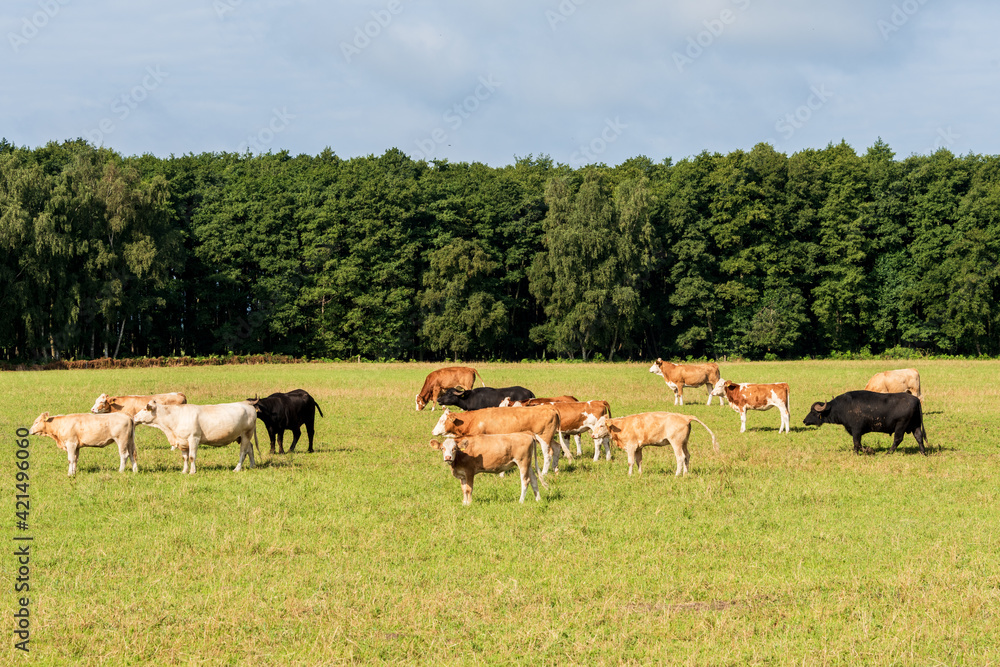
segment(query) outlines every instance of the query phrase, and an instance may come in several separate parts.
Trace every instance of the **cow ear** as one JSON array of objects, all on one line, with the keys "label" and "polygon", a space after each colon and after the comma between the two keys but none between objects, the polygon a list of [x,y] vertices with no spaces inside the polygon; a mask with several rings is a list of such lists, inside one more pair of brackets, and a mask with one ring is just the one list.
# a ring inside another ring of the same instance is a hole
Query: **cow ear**
[{"label": "cow ear", "polygon": [[53,418],[49,416],[50,414],[49,412],[45,412],[40,416],[42,420],[47,422],[52,421]]},{"label": "cow ear", "polygon": [[468,438],[465,438],[458,443],[458,449],[463,450],[463,451],[468,447],[469,443],[469,442]]},{"label": "cow ear", "polygon": [[442,449],[442,443],[441,443],[435,439],[431,439],[430,442],[430,446],[435,449],[440,450]]},{"label": "cow ear", "polygon": [[657,358],[656,363],[662,363],[662,358]]}]

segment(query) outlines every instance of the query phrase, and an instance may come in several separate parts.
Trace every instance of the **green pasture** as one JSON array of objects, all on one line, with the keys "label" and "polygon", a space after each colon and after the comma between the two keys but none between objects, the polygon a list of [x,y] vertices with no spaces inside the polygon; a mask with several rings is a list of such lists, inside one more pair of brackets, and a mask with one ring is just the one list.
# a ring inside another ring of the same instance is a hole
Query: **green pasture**
[{"label": "green pasture", "polygon": [[[749,413],[746,434],[731,408],[705,404],[704,389],[687,389],[688,405],[676,408],[662,379],[647,372],[649,364],[475,364],[490,386],[525,385],[539,395],[564,394],[610,400],[615,416],[657,409],[695,414],[716,432],[722,452],[715,453],[703,428],[693,423],[691,475],[675,479],[672,450],[647,449],[643,474],[628,478],[624,454],[594,464],[592,442],[584,437],[584,456],[551,475],[541,501],[520,503],[517,476],[477,478],[471,507],[462,507],[460,487],[428,442],[439,411],[415,412],[413,402],[431,364],[308,364],[94,371],[0,373],[0,465],[6,491],[5,553],[14,553],[14,515],[15,433],[40,413],[87,412],[98,394],[184,391],[192,403],[226,402],[302,387],[321,405],[315,454],[269,455],[263,426],[258,468],[234,474],[238,448],[200,448],[196,476],[181,476],[181,459],[158,430],[137,428],[139,473],[119,473],[116,448],[82,450],[76,478],[68,478],[66,456],[49,438],[30,438],[31,654],[13,650],[14,557],[3,558],[4,664],[688,664],[979,665],[1000,663],[1000,390],[998,361],[720,363],[724,377],[739,381],[790,382],[793,433],[779,435],[777,411]],[[931,454],[920,456],[910,435],[892,456],[889,435],[865,436],[875,454],[856,456],[842,427],[803,427],[810,403],[862,386],[875,371],[909,366],[921,371]]]}]

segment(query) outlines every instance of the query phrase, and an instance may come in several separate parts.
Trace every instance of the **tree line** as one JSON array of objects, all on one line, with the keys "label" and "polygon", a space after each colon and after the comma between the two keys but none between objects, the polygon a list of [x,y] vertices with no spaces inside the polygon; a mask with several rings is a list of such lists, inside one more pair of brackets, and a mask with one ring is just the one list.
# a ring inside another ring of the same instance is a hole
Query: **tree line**
[{"label": "tree line", "polygon": [[395,148],[377,156],[342,159],[328,149],[315,156],[281,153],[127,157],[77,140],[30,148],[0,142],[0,356],[9,361],[82,358],[273,353],[318,358],[415,359],[480,359],[708,357],[791,358],[905,348],[945,354],[997,355],[1000,306],[1000,157],[947,152],[898,159],[881,139],[861,155],[844,142],[785,156],[766,144],[724,154],[706,152],[677,162],[636,157],[614,167],[595,165],[577,168],[530,156],[498,169],[483,164],[415,161]]}]

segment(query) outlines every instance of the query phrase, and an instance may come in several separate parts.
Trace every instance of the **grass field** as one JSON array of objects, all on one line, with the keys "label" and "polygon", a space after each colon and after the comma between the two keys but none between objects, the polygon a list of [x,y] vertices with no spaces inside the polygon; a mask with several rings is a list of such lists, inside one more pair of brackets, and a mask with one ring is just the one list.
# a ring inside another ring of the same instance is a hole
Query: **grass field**
[{"label": "grass field", "polygon": [[[520,503],[517,477],[478,476],[471,507],[462,507],[459,485],[428,441],[439,412],[415,413],[412,400],[432,364],[322,364],[0,374],[2,465],[7,509],[5,552],[14,551],[15,429],[29,426],[38,413],[86,412],[98,394],[184,390],[191,403],[225,402],[301,387],[313,394],[326,416],[317,420],[317,453],[270,456],[261,424],[262,454],[255,469],[234,474],[237,446],[199,449],[197,475],[181,476],[181,459],[158,430],[137,428],[139,474],[119,474],[116,447],[82,450],[77,476],[68,479],[66,455],[48,438],[31,437],[31,654],[19,654],[9,631],[0,658],[5,664],[329,664],[354,663],[730,664],[996,664],[1000,661],[999,362],[800,362],[720,364],[724,377],[738,381],[787,381],[791,384],[792,433],[779,435],[777,411],[749,413],[747,434],[739,434],[739,416],[727,407],[706,406],[704,389],[687,389],[688,406],[674,408],[664,380],[647,372],[648,364],[475,364],[491,387],[522,383],[540,395],[565,394],[610,400],[615,416],[659,409],[697,415],[716,432],[722,452],[715,453],[703,428],[693,425],[691,475],[675,479],[672,450],[646,450],[643,475],[629,478],[623,452],[594,464],[590,437],[584,437],[584,456],[549,477],[540,502]],[[875,371],[911,365],[921,370],[931,455],[921,456],[911,435],[889,456],[890,436],[866,435],[875,455],[853,455],[850,437],[839,426],[803,427],[810,403],[862,386]],[[14,557],[6,556],[1,607],[8,629],[16,606]]]}]

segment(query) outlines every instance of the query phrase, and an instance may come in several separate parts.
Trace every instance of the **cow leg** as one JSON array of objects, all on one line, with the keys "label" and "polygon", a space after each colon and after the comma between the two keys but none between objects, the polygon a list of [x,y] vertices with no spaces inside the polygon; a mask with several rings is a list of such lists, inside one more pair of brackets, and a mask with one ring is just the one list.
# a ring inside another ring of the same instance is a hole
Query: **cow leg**
[{"label": "cow leg", "polygon": [[187,472],[193,475],[196,469],[195,463],[198,443],[198,439],[192,435],[188,442],[188,453],[186,465],[189,465]]},{"label": "cow leg", "polygon": [[638,474],[642,474],[642,460],[643,456],[641,446],[635,450],[633,457],[636,464],[638,470]]},{"label": "cow leg", "polygon": [[[536,475],[534,462],[531,459],[535,452],[530,452],[526,464],[529,482],[534,493],[536,502],[540,500],[540,494],[538,488],[538,481]],[[522,491],[522,503],[524,495]]]},{"label": "cow leg", "polygon": [[518,461],[517,464],[520,472],[521,482],[521,493],[519,502],[523,504],[529,484],[530,475],[529,472],[531,467],[530,462]]},{"label": "cow leg", "polygon": [[471,499],[474,481],[474,473],[467,476],[462,476],[460,479],[463,496],[463,505],[471,505]]},{"label": "cow leg", "polygon": [[118,446],[120,461],[119,473],[125,472],[126,467],[126,463],[129,457],[128,442],[127,440],[123,442],[115,441]]},{"label": "cow leg", "polygon": [[554,447],[552,443],[552,439],[550,438],[548,445],[551,461],[552,459],[552,467],[553,471],[558,472],[559,457],[560,455],[561,447],[559,448]]},{"label": "cow leg", "polygon": [[536,442],[541,446],[543,457],[543,467],[541,473],[543,477],[547,474],[550,468],[551,458],[551,451],[548,444],[539,435],[534,435]]},{"label": "cow leg", "polygon": [[790,417],[788,411],[784,405],[779,404],[778,407],[780,417],[779,434],[781,433],[783,428],[786,434],[790,432]]},{"label": "cow leg", "polygon": [[856,454],[860,454],[862,450],[861,449],[861,445],[862,433],[852,433],[853,442],[854,446],[854,450]]},{"label": "cow leg", "polygon": [[292,429],[293,433],[293,439],[291,444],[289,448],[289,453],[294,452],[298,441],[301,435],[301,426],[297,426]]},{"label": "cow leg", "polygon": [[688,442],[686,441],[682,444],[682,449],[684,457],[683,473],[686,474],[689,472],[689,468],[691,460],[691,457],[689,451]]},{"label": "cow leg", "polygon": [[[566,444],[563,435],[562,431],[557,431],[561,451],[567,458],[567,462],[572,462],[572,455],[571,451]],[[556,462],[555,466],[558,467],[558,457],[556,457]]]},{"label": "cow leg", "polygon": [[890,454],[894,453],[899,445],[902,441],[904,437],[905,433],[902,428],[897,428],[893,435],[893,444],[889,451]]},{"label": "cow leg", "polygon": [[682,386],[675,390],[675,405],[683,406],[684,404],[683,390]]},{"label": "cow leg", "polygon": [[581,438],[580,434],[574,434],[574,438],[576,443],[577,456],[582,456]]},{"label": "cow leg", "polygon": [[747,411],[745,407],[740,410],[741,426],[740,433],[744,433],[746,430],[746,417]]},{"label": "cow leg", "polygon": [[78,456],[78,443],[68,442],[66,444],[66,449],[68,461],[68,475],[71,476],[75,475],[76,471]]},{"label": "cow leg", "polygon": [[249,455],[249,463],[248,468],[253,468],[255,465],[252,438],[245,433],[240,436],[240,453],[238,463],[234,470],[236,472],[241,471],[244,459]]},{"label": "cow leg", "polygon": [[[281,455],[285,454],[283,443],[284,429],[275,429],[278,450],[278,454]],[[274,453],[273,447],[271,452]]]},{"label": "cow leg", "polygon": [[601,439],[594,437],[591,431],[591,436],[593,441],[594,449],[595,451],[593,461],[596,462],[598,461],[603,441],[603,438]]},{"label": "cow leg", "polygon": [[684,448],[684,443],[677,444],[671,443],[675,456],[677,467],[676,466],[675,476],[679,476],[687,472],[687,467],[686,454]]},{"label": "cow leg", "polygon": [[924,446],[924,435],[922,427],[918,427],[912,432],[919,446],[920,453],[926,455],[926,452]]},{"label": "cow leg", "polygon": [[305,425],[307,430],[308,442],[308,453],[313,453],[314,451],[313,445],[314,437],[314,414],[313,417],[308,420]]}]

